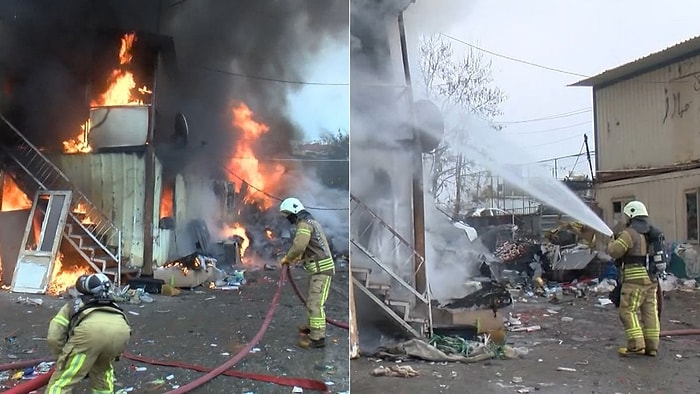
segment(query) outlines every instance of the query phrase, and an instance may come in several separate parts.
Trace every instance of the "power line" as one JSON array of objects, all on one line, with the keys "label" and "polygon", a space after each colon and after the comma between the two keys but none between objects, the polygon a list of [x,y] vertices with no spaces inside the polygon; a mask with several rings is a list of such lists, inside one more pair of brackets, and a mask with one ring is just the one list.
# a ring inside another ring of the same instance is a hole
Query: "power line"
[{"label": "power line", "polygon": [[[283,199],[279,197],[273,195],[261,189],[256,187],[229,169],[225,169],[232,175],[236,178],[245,183],[251,188],[263,194],[268,197],[281,202]],[[305,206],[305,209],[313,210],[326,211],[346,211],[350,208],[329,208],[315,207]]]},{"label": "power line", "polygon": [[592,108],[589,107],[578,110],[544,117],[513,121],[498,121],[493,123],[502,124],[516,124],[533,122],[558,119],[573,116],[591,112]]},{"label": "power line", "polygon": [[217,69],[212,67],[197,65],[191,65],[191,67],[202,69],[208,71],[242,78],[274,82],[292,84],[303,85],[326,86],[348,86],[350,85],[347,83],[314,82],[304,81],[291,80],[267,77],[244,74],[240,73]]},{"label": "power line", "polygon": [[574,136],[573,136],[565,138],[558,140],[553,141],[549,141],[545,143],[536,145],[527,146],[524,148],[532,148],[550,145],[555,144],[561,142],[567,141],[578,137],[580,136],[576,135]]},{"label": "power line", "polygon": [[474,45],[443,33],[440,33],[440,35],[453,40],[461,43],[470,47],[489,54],[509,60],[544,69],[560,73],[572,75],[580,77],[589,78],[589,76],[578,73],[572,72],[567,71],[559,69],[538,64],[509,56],[500,54]]},{"label": "power line", "polygon": [[[535,131],[517,132],[516,132],[512,134],[525,135],[538,134],[551,132],[554,131],[562,130],[579,126],[586,125],[590,125],[590,122],[580,122],[582,123],[578,123],[560,127],[542,130]],[[508,128],[504,130],[508,131]]]}]

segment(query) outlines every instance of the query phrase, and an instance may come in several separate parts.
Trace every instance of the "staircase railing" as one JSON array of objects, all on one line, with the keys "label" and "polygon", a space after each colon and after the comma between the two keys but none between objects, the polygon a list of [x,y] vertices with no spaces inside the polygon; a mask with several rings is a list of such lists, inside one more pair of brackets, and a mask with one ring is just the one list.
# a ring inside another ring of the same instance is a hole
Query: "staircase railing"
[{"label": "staircase railing", "polygon": [[[411,281],[415,280],[416,273],[420,270],[425,268],[425,259],[403,237],[372,210],[355,196],[351,193],[351,221],[354,227],[350,242],[354,246],[404,289],[414,295],[415,299],[427,306],[428,316],[428,331],[432,336],[432,310],[430,290],[430,286],[426,285],[426,290],[421,293],[407,279],[398,274],[377,256],[382,255],[390,255],[400,267],[411,267]],[[392,250],[385,249],[381,251],[371,250],[373,249],[359,240],[367,236],[377,237],[378,236],[385,237],[391,240]],[[367,222],[366,226],[361,224],[360,216],[364,217]],[[372,231],[377,228],[381,231]],[[426,271],[426,281],[428,284]]]},{"label": "staircase railing", "polygon": [[[117,279],[121,268],[122,231],[101,211],[70,181],[66,175],[43,154],[15,127],[0,113],[0,118],[6,129],[12,130],[12,134],[3,133],[1,146],[6,153],[34,182],[41,190],[72,190],[71,208],[68,214],[73,223],[82,229],[108,257],[116,261],[118,269]],[[114,253],[107,245],[114,247]]]}]

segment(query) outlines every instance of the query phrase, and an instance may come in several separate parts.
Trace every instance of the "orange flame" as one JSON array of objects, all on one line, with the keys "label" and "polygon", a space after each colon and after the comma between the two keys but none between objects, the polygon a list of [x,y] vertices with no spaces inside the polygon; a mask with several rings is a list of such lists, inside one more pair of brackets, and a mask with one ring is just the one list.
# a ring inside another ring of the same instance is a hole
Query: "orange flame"
[{"label": "orange flame", "polygon": [[2,197],[2,201],[0,201],[0,205],[1,211],[11,211],[27,209],[31,208],[32,203],[25,193],[21,190],[10,176],[6,175],[5,174],[3,184]]},{"label": "orange flame", "polygon": [[266,165],[261,165],[254,152],[253,146],[261,136],[270,130],[268,126],[255,120],[253,112],[244,102],[232,108],[233,119],[232,124],[239,132],[239,138],[235,149],[234,156],[230,159],[227,167],[233,174],[229,180],[239,185],[237,192],[241,190],[241,178],[251,186],[244,201],[250,203],[258,203],[262,209],[269,209],[274,201],[266,193],[270,193],[274,187],[278,185],[286,169],[280,164]]},{"label": "orange flame", "polygon": [[59,253],[54,261],[54,265],[48,287],[47,293],[51,295],[59,295],[67,290],[69,287],[74,286],[76,281],[79,276],[92,273],[90,269],[84,266],[69,266],[63,262],[64,257],[63,254]]},{"label": "orange flame", "polygon": [[171,217],[173,213],[173,188],[164,188],[162,192],[160,203],[160,213],[159,217],[162,218],[167,217]]},{"label": "orange flame", "polygon": [[87,214],[87,209],[82,203],[78,203],[76,207],[73,211],[74,214],[77,214],[78,217],[85,215],[81,220],[82,225],[83,224],[93,224],[93,223],[91,219]]},{"label": "orange flame", "polygon": [[131,50],[133,46],[137,39],[135,33],[131,33],[129,34],[125,34],[121,39],[121,45],[119,53],[119,57],[120,65],[130,64],[132,57]]},{"label": "orange flame", "polygon": [[245,228],[241,224],[236,223],[231,227],[227,225],[224,225],[224,234],[227,239],[236,235],[242,238],[243,240],[240,246],[240,251],[241,257],[243,257],[250,243],[245,231]]},{"label": "orange flame", "polygon": [[[134,94],[134,89],[143,96],[152,93],[145,85],[138,89],[134,75],[129,71],[119,68],[113,70],[108,80],[108,89],[96,99],[91,100],[91,107],[102,106],[133,105],[143,105],[145,101]],[[73,138],[63,142],[64,151],[68,153],[90,153],[92,150],[88,143],[88,136],[91,129],[89,118],[81,128],[82,130],[80,134]],[[120,66],[128,65],[132,59],[132,49],[133,45],[137,40],[135,33],[130,33],[124,35],[121,39],[121,46],[119,52],[119,62]]]}]

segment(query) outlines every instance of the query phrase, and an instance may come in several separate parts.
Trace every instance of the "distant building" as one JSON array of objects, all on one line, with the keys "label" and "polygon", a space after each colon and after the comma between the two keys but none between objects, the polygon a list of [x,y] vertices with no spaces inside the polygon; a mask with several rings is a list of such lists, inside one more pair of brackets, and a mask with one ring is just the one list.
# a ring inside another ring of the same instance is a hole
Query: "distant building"
[{"label": "distant building", "polygon": [[596,198],[608,224],[613,225],[622,218],[622,209],[628,201],[636,199],[646,203],[653,221],[664,229],[668,240],[698,242],[700,232],[698,218],[698,191],[700,184],[700,37],[695,37],[679,44],[576,83],[571,86],[591,86],[593,90],[593,102],[596,161]]}]

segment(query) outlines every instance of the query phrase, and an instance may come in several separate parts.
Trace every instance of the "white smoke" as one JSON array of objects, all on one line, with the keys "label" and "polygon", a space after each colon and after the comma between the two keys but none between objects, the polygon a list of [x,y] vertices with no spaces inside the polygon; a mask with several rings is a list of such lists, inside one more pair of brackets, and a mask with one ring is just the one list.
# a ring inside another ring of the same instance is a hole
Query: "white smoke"
[{"label": "white smoke", "polygon": [[[296,174],[294,180],[290,182],[291,188],[289,197],[293,196],[299,199],[305,207],[321,225],[324,231],[337,252],[346,254],[349,249],[349,209],[348,190],[328,188],[319,182],[314,171],[303,174]],[[278,196],[284,198],[288,196]]]},{"label": "white smoke", "polygon": [[479,275],[479,255],[486,252],[486,248],[478,240],[470,241],[464,230],[455,227],[450,218],[438,210],[436,206],[432,200],[426,199],[425,208],[426,254],[426,263],[431,291],[433,299],[437,299],[442,304],[446,303],[451,299],[460,298],[469,294],[470,290],[464,285],[469,279]]}]

